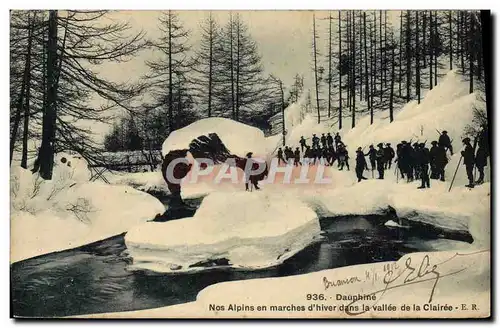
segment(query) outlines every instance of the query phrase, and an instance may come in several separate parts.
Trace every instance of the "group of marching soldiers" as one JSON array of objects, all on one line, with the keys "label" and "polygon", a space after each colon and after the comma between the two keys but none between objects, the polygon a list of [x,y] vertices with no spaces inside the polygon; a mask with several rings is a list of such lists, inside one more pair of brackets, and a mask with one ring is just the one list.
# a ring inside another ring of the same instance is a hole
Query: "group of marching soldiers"
[{"label": "group of marching soldiers", "polygon": [[[362,174],[364,170],[368,168],[366,163],[365,156],[369,157],[372,171],[378,170],[378,179],[384,179],[384,171],[391,168],[392,161],[396,157],[394,162],[397,163],[396,173],[409,182],[420,179],[422,184],[419,188],[430,188],[430,179],[439,179],[445,182],[445,175],[444,170],[448,162],[446,151],[449,150],[453,155],[451,141],[447,135],[447,131],[443,131],[438,141],[431,141],[432,146],[430,150],[426,147],[426,142],[421,143],[417,142],[412,144],[404,140],[396,145],[396,151],[392,148],[390,143],[386,143],[386,147],[381,142],[377,146],[377,150],[370,144],[367,155],[362,151],[361,147],[358,147],[356,161],[356,170],[358,182],[365,179]],[[431,172],[429,177],[429,167]]]},{"label": "group of marching soldiers", "polygon": [[283,150],[280,146],[277,153],[278,163],[281,164],[280,162],[291,163],[293,159],[293,165],[297,166],[305,164],[314,165],[318,162],[320,162],[328,166],[332,166],[336,159],[338,163],[339,170],[343,170],[345,165],[349,171],[349,165],[348,161],[349,157],[347,147],[342,141],[338,132],[333,136],[329,133],[323,133],[321,137],[319,137],[314,133],[311,139],[311,145],[307,145],[307,140],[302,135],[299,141],[300,149],[297,146],[293,151],[293,147],[285,146]]},{"label": "group of marching soldiers", "polygon": [[[378,170],[378,179],[384,179],[384,172],[390,168],[393,162],[398,165],[394,168],[397,176],[410,182],[421,179],[421,184],[418,188],[430,188],[430,179],[438,179],[445,182],[445,169],[449,161],[447,154],[448,150],[453,156],[452,142],[446,130],[441,132],[438,141],[432,141],[430,149],[426,147],[426,142],[408,142],[404,140],[396,145],[396,151],[392,148],[390,143],[377,143],[377,149],[371,144],[367,153],[359,146],[356,152],[356,165],[355,169],[358,182],[368,179],[362,175],[364,171],[369,169],[365,157],[369,158],[373,178],[373,171]],[[302,136],[299,141],[300,147],[293,148],[287,146],[278,150],[278,163],[292,163],[296,166],[306,163],[314,165],[318,161],[331,166],[337,159],[339,171],[345,166],[349,169],[347,146],[343,143],[338,132],[334,137],[330,133],[324,134],[320,138],[313,133],[312,140],[312,146],[307,145],[306,139]],[[484,182],[484,168],[487,164],[487,158],[489,154],[487,129],[484,125],[477,139],[478,150],[474,155],[475,149],[470,143],[470,138],[463,138],[464,148],[461,153],[469,181],[468,188]],[[479,179],[474,183],[473,172],[475,166],[479,171]]]}]

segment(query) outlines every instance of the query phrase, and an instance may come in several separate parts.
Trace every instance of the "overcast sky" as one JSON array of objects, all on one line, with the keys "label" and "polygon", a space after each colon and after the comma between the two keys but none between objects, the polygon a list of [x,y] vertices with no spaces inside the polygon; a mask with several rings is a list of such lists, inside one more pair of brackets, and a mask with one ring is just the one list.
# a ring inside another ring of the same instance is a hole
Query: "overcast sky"
[{"label": "overcast sky", "polygon": [[[283,80],[286,86],[293,82],[293,77],[298,73],[305,76],[306,87],[312,80],[312,62],[311,57],[313,11],[232,11],[239,13],[242,19],[247,25],[251,35],[257,43],[261,55],[264,68],[266,74],[274,74]],[[152,52],[144,51],[128,63],[114,64],[103,64],[99,69],[105,76],[113,80],[126,81],[133,81],[147,72],[145,61],[152,58]],[[115,12],[111,14],[112,19],[128,21],[135,31],[142,30],[147,33],[147,37],[154,39],[159,36],[158,23],[159,11],[125,11]],[[176,11],[185,28],[190,31],[189,44],[196,50],[200,37],[200,24],[208,15],[209,11]],[[319,39],[318,46],[321,55],[325,54],[327,47],[328,23],[329,11],[315,11]],[[229,11],[212,11],[212,14],[222,26],[228,21]],[[396,26],[399,26],[399,11],[393,11],[388,14],[390,22]],[[338,17],[338,11],[331,11],[334,18]],[[103,132],[107,130],[108,126],[102,126]],[[332,27],[336,32],[336,21]]]}]

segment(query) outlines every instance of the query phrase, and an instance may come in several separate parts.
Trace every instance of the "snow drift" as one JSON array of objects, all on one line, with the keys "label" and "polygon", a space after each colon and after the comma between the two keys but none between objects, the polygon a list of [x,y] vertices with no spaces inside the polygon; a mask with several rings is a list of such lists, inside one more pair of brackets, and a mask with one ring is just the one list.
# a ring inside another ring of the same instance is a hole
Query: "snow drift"
[{"label": "snow drift", "polygon": [[53,179],[48,181],[41,179],[38,173],[33,174],[28,170],[17,167],[12,168],[10,180],[11,188],[11,262],[17,261],[47,253],[75,247],[106,238],[127,231],[130,227],[152,218],[159,213],[163,213],[164,207],[158,200],[151,196],[127,186],[115,186],[97,182],[88,182],[89,173],[85,160],[66,154],[58,154],[55,158]]},{"label": "snow drift", "polygon": [[297,198],[263,192],[250,193],[246,192],[233,193],[215,192],[205,198],[194,217],[162,223],[151,222],[132,228],[125,236],[126,245],[133,259],[133,267],[163,272],[200,270],[214,262],[227,261],[228,266],[236,268],[262,268],[279,264],[316,240],[319,235],[320,227],[315,213]]}]

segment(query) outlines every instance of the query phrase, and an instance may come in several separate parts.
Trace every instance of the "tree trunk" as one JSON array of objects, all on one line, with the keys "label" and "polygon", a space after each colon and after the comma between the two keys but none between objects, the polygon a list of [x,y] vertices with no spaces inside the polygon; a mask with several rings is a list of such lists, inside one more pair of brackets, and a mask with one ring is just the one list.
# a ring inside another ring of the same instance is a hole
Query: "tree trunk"
[{"label": "tree trunk", "polygon": [[430,49],[429,54],[430,52],[429,67],[429,78],[430,76],[429,83],[429,89],[432,90],[433,88],[433,60],[435,60],[434,55],[435,51],[434,46],[434,30],[432,16],[433,18],[432,12],[431,10],[429,14],[430,26]]},{"label": "tree trunk", "polygon": [[389,103],[389,114],[390,122],[393,122],[394,118],[393,112],[394,98],[394,89],[395,69],[395,54],[394,35],[392,31],[392,40],[391,44],[392,52],[392,56],[391,64],[392,62],[391,73],[390,96]]},{"label": "tree trunk", "polygon": [[399,46],[399,71],[398,69],[399,78],[398,85],[399,83],[398,90],[398,95],[400,99],[402,96],[402,57],[403,51],[402,47],[403,33],[403,11],[400,11],[400,27]]},{"label": "tree trunk", "polygon": [[427,66],[427,52],[428,46],[426,42],[427,21],[427,11],[424,10],[422,14],[423,16],[423,23],[422,32],[423,40],[422,44],[421,49],[424,50],[422,55],[423,63],[422,69],[425,69]]},{"label": "tree trunk", "polygon": [[317,56],[316,35],[316,31],[315,16],[313,13],[313,42],[314,62],[314,71],[315,79],[316,99],[317,110],[318,120],[318,125],[320,122],[320,116],[319,97],[319,91],[317,71],[318,71],[317,66]]},{"label": "tree trunk", "polygon": [[235,100],[234,79],[234,72],[233,51],[233,24],[232,15],[230,12],[230,24],[229,22],[230,30],[230,37],[229,35],[230,43],[230,67],[231,89],[231,102],[232,116],[233,120],[236,120],[235,104]]},{"label": "tree trunk", "polygon": [[51,10],[49,13],[48,29],[47,60],[47,94],[46,107],[44,108],[43,121],[42,141],[39,155],[40,171],[40,175],[43,179],[48,180],[52,178],[54,155],[54,148],[56,124],[57,112],[57,91],[56,87],[57,65],[57,18],[58,14],[57,10]]},{"label": "tree trunk", "polygon": [[168,51],[169,75],[168,98],[169,110],[168,108],[169,122],[169,133],[172,133],[175,129],[174,121],[173,116],[173,85],[172,87],[173,80],[172,73],[173,75],[172,68],[172,14],[169,10],[168,19],[168,41],[169,47]]},{"label": "tree trunk", "polygon": [[474,83],[473,84],[474,69],[474,54],[475,52],[473,48],[474,32],[474,23],[472,15],[474,14],[470,13],[469,14],[469,35],[467,44],[468,44],[469,69],[469,93],[473,93],[474,91],[474,87],[473,89]]},{"label": "tree trunk", "polygon": [[214,40],[213,31],[213,19],[210,11],[209,18],[209,68],[208,89],[208,117],[211,117],[212,107],[212,90],[213,70],[213,44]]},{"label": "tree trunk", "polygon": [[380,56],[380,68],[379,66],[380,72],[380,86],[379,95],[380,103],[382,103],[383,99],[383,91],[382,93],[383,87],[383,64],[384,56],[383,51],[382,30],[382,11],[379,11],[379,38],[380,46],[379,44]]},{"label": "tree trunk", "polygon": [[362,28],[362,16],[360,12],[358,10],[358,15],[359,25],[358,29],[359,35],[359,41],[360,57],[360,61],[358,66],[359,86],[359,101],[361,102],[363,99],[363,67],[362,63],[363,59],[362,54],[363,54],[362,49],[363,49]]},{"label": "tree trunk", "polygon": [[383,69],[384,81],[384,89],[386,89],[387,85],[387,52],[386,54],[387,48],[387,12],[385,9],[384,14],[384,55],[383,60],[384,66],[383,64],[384,71]]},{"label": "tree trunk", "polygon": [[460,59],[462,72],[465,72],[465,68],[464,57],[465,53],[464,44],[465,35],[464,37],[464,15],[463,11],[460,11],[460,19],[459,30],[460,50]]},{"label": "tree trunk", "polygon": [[369,92],[368,73],[368,67],[367,46],[367,42],[366,21],[366,12],[363,12],[363,30],[364,50],[364,66],[365,72],[364,70],[365,94],[365,100],[368,104],[368,107],[371,108],[369,96]]},{"label": "tree trunk", "polygon": [[376,83],[376,64],[375,60],[376,56],[376,51],[374,51],[374,44],[376,44],[376,39],[374,39],[374,30],[376,30],[375,25],[375,13],[374,15],[374,22],[373,26],[370,26],[370,107],[373,108],[374,106],[374,98]]},{"label": "tree trunk", "polygon": [[406,46],[406,53],[405,51],[406,57],[406,101],[409,102],[411,98],[411,92],[410,94],[411,86],[411,45],[410,32],[411,34],[410,27],[410,11],[406,10],[406,30],[405,32],[406,36],[405,40]]},{"label": "tree trunk", "polygon": [[24,111],[23,139],[22,146],[22,152],[21,167],[27,170],[27,164],[28,142],[29,123],[30,113],[30,100],[31,78],[31,58],[32,42],[34,26],[29,22],[28,40],[26,62],[26,68],[28,72],[26,82],[26,93]]},{"label": "tree trunk", "polygon": [[235,109],[236,113],[236,119],[238,122],[240,118],[239,114],[240,102],[240,64],[241,66],[240,59],[241,61],[240,54],[240,47],[241,49],[240,40],[240,18],[238,14],[237,18],[236,23],[237,21],[236,30],[237,35],[236,50],[236,85],[235,89],[236,107]]},{"label": "tree trunk", "polygon": [[332,76],[332,65],[331,61],[332,53],[332,17],[330,12],[329,19],[329,42],[328,63],[328,116],[330,119],[331,113],[331,90],[332,82],[331,84]]},{"label": "tree trunk", "polygon": [[[342,73],[340,69],[339,70],[339,114],[338,112],[339,118],[338,117],[339,126],[339,130],[342,129]],[[342,45],[341,21],[341,12],[339,9],[338,14],[338,27],[339,47],[338,51],[339,65],[340,65]]]},{"label": "tree trunk", "polygon": [[452,13],[451,9],[448,13],[449,25],[449,57],[450,55],[449,64],[449,69],[452,70],[453,68],[453,40],[452,21]]},{"label": "tree trunk", "polygon": [[[352,36],[352,63],[353,63],[352,67],[353,75],[353,79],[351,80],[352,86],[352,93],[353,97],[352,102],[353,102],[352,111],[352,128],[356,127],[355,126],[355,117],[356,107],[355,86],[355,77],[356,57],[356,53],[355,46],[356,48],[355,39],[355,33],[353,33]],[[354,27],[355,22],[354,18],[354,14],[352,14],[352,26]]]},{"label": "tree trunk", "polygon": [[421,99],[420,98],[420,45],[419,38],[420,40],[419,27],[419,12],[417,9],[416,14],[416,19],[415,17],[416,25],[415,23],[416,29],[416,34],[415,32],[416,38],[416,52],[415,50],[416,58],[416,91],[418,104],[420,104]]},{"label": "tree trunk", "polygon": [[438,26],[438,13],[436,10],[434,13],[434,20],[435,18],[434,27],[434,45],[435,52],[434,57],[434,85],[437,85],[438,69],[437,62],[437,50],[436,52],[437,46]]}]

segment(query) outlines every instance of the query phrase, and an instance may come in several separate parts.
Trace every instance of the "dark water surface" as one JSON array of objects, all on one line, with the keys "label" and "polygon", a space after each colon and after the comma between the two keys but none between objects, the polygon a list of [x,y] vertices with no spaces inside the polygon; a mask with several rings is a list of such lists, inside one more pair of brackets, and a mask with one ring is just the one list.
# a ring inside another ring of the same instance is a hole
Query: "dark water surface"
[{"label": "dark water surface", "polygon": [[[185,274],[161,274],[148,271],[127,271],[127,265],[133,260],[125,254],[124,234],[74,249],[45,255],[11,264],[11,288],[12,312],[14,316],[40,317],[65,316],[83,314],[135,310],[178,304],[195,300],[197,294],[204,288],[218,282],[294,275],[350,265],[395,260],[407,253],[432,250],[423,242],[430,239],[454,240],[473,242],[469,233],[451,233],[420,224],[405,222],[411,229],[388,228],[383,224],[392,217],[377,215],[322,218],[320,222],[324,238],[320,243],[309,246],[277,267],[255,271],[227,269],[213,269],[209,271]],[[200,199],[188,203],[195,210],[200,203]]]}]

